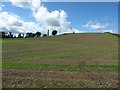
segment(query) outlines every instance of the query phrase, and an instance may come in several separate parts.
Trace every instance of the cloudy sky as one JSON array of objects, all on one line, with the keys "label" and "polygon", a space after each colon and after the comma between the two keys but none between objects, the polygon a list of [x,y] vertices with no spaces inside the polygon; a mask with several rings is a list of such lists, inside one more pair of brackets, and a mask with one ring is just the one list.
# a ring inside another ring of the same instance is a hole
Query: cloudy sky
[{"label": "cloudy sky", "polygon": [[9,2],[1,2],[0,5],[0,30],[9,32],[18,33],[24,33],[31,32],[35,33],[35,32],[39,31],[45,34],[46,33],[47,33],[48,28],[52,33],[52,30],[57,30],[58,32],[58,34],[76,32],[76,33],[91,32],[108,32],[118,33],[118,3],[116,2],[72,2],[41,2],[38,0],[26,0],[26,2],[20,2],[20,0],[9,0]]}]

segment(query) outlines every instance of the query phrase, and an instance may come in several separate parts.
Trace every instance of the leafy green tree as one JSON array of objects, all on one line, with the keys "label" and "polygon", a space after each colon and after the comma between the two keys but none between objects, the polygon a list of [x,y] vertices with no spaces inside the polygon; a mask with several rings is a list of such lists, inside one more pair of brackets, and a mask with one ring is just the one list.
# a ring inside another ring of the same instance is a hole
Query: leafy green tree
[{"label": "leafy green tree", "polygon": [[5,32],[2,32],[2,38],[5,38],[6,36]]},{"label": "leafy green tree", "polygon": [[9,32],[8,36],[9,38],[13,38],[13,36],[12,32]]},{"label": "leafy green tree", "polygon": [[41,36],[41,32],[36,32],[36,36],[39,37]]},{"label": "leafy green tree", "polygon": [[55,31],[54,29],[52,32],[52,35],[56,35],[57,33],[56,29]]},{"label": "leafy green tree", "polygon": [[48,34],[44,34],[43,37],[46,37],[47,35]]},{"label": "leafy green tree", "polygon": [[22,34],[20,32],[18,35],[18,38],[23,38]]}]

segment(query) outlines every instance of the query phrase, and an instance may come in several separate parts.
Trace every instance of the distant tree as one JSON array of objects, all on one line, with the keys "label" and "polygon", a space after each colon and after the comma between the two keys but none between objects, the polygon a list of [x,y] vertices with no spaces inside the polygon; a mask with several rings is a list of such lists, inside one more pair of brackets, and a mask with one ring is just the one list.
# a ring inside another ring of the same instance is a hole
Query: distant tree
[{"label": "distant tree", "polygon": [[55,30],[53,30],[52,35],[56,35],[57,33],[57,31]]},{"label": "distant tree", "polygon": [[0,32],[2,38],[13,38],[13,36],[12,32],[7,32],[1,31],[3,32]]},{"label": "distant tree", "polygon": [[41,36],[41,32],[36,32],[36,36],[39,37]]},{"label": "distant tree", "polygon": [[0,32],[0,38],[2,38],[2,32]]},{"label": "distant tree", "polygon": [[25,37],[30,37],[29,31],[28,34],[27,32]]},{"label": "distant tree", "polygon": [[7,32],[9,33],[2,32],[3,39],[4,38],[13,38],[13,36],[12,32]]},{"label": "distant tree", "polygon": [[33,35],[30,31],[29,36],[30,37],[34,36]]},{"label": "distant tree", "polygon": [[29,33],[30,37],[35,37],[37,35],[34,33]]},{"label": "distant tree", "polygon": [[44,34],[43,37],[46,37],[47,35],[48,34]]},{"label": "distant tree", "polygon": [[24,33],[22,34],[23,36],[24,38]]},{"label": "distant tree", "polygon": [[12,32],[9,32],[8,35],[9,38],[13,38],[13,36]]},{"label": "distant tree", "polygon": [[34,33],[32,33],[32,37],[35,37],[37,35]]},{"label": "distant tree", "polygon": [[23,37],[20,32],[18,35],[18,38],[23,38]]},{"label": "distant tree", "polygon": [[106,33],[111,33],[109,32],[103,32]]},{"label": "distant tree", "polygon": [[18,35],[19,39],[21,36],[20,32]]},{"label": "distant tree", "polygon": [[16,38],[16,36],[13,37]]},{"label": "distant tree", "polygon": [[6,36],[5,32],[2,32],[2,38],[5,38]]},{"label": "distant tree", "polygon": [[35,37],[36,34],[30,32],[31,33],[27,32],[29,33],[26,33],[26,37]]}]

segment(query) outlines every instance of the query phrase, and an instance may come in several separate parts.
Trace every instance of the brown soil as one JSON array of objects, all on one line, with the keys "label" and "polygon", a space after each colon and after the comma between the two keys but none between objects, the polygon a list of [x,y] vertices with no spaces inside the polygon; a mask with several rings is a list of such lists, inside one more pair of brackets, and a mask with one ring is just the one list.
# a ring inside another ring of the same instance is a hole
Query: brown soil
[{"label": "brown soil", "polygon": [[[14,69],[6,68],[8,69],[3,69],[3,88],[6,84],[7,85],[11,87],[20,87],[29,82],[33,83],[46,82],[44,83],[48,82],[47,83],[59,81],[72,83],[76,83],[80,81],[84,81],[86,87],[112,87],[117,88],[118,86],[118,73],[116,72],[98,72],[84,71],[86,70],[80,71],[71,71],[73,72],[69,71],[43,71],[32,69]],[[29,86],[25,86],[28,87],[29,89]],[[32,84],[31,87],[33,87]],[[72,86],[75,87],[77,86]]]}]

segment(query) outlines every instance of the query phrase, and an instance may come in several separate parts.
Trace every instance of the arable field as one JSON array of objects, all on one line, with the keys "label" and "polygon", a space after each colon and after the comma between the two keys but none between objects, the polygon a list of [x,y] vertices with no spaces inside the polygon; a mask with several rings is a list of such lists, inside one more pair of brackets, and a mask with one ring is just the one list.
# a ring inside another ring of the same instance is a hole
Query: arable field
[{"label": "arable field", "polygon": [[2,69],[3,67],[2,74],[2,84],[3,88],[117,88],[118,86],[118,37],[108,33],[82,33],[80,34],[75,34],[61,35],[45,37],[35,38],[23,38],[3,39],[2,42]]}]

